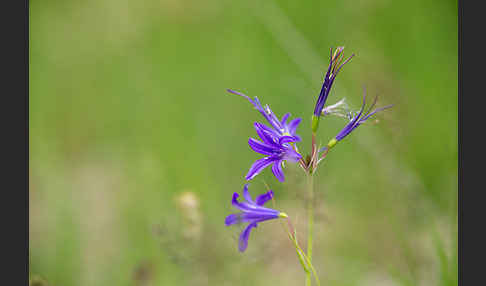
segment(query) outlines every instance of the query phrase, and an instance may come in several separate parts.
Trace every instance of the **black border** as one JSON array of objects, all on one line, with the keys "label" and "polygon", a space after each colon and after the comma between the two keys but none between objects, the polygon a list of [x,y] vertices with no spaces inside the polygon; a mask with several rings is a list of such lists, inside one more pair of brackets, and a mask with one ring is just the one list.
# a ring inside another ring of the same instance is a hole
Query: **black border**
[{"label": "black border", "polygon": [[1,66],[3,70],[1,78],[2,96],[0,117],[2,124],[2,149],[2,196],[0,212],[2,234],[1,238],[2,258],[3,262],[1,283],[5,285],[29,285],[29,244],[28,235],[29,231],[28,216],[29,204],[28,187],[29,183],[28,166],[29,153],[28,136],[28,116],[29,102],[28,98],[29,30],[29,0],[21,1],[2,1],[0,5],[0,17],[2,33],[2,62]]},{"label": "black border", "polygon": [[486,200],[479,196],[486,194],[483,181],[485,165],[484,157],[485,141],[482,137],[485,128],[483,124],[486,106],[483,102],[485,97],[484,86],[486,82],[484,69],[485,65],[484,53],[486,45],[483,44],[485,23],[484,22],[485,17],[479,1],[466,1],[458,0],[458,65],[458,116],[458,140],[458,168],[459,172],[458,183],[458,218],[459,224],[458,249],[459,253],[458,270],[459,285],[484,285],[484,264],[486,235],[484,235]]}]

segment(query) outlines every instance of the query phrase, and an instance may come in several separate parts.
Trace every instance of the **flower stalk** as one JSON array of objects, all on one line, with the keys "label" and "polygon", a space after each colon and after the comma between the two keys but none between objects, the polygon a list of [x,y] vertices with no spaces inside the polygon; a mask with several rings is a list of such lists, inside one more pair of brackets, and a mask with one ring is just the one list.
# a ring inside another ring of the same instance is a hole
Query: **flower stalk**
[{"label": "flower stalk", "polygon": [[[262,115],[266,122],[264,123],[255,122],[254,125],[258,138],[249,138],[248,144],[251,149],[263,157],[254,162],[245,176],[244,180],[251,181],[268,167],[279,182],[285,182],[284,170],[286,162],[299,164],[305,172],[305,207],[307,214],[307,246],[304,252],[297,240],[297,233],[287,214],[276,209],[273,191],[267,186],[267,192],[253,198],[248,191],[248,184],[244,185],[241,201],[237,192],[233,194],[232,204],[239,212],[228,215],[224,221],[227,226],[243,223],[247,224],[245,229],[241,232],[238,244],[239,251],[244,252],[247,248],[251,230],[261,223],[278,219],[287,233],[296,251],[300,263],[305,273],[305,286],[312,286],[312,275],[319,286],[320,282],[312,262],[313,255],[315,203],[314,184],[314,175],[320,162],[327,156],[330,150],[357,128],[378,112],[391,107],[391,105],[374,109],[377,99],[376,97],[366,112],[366,94],[363,98],[363,103],[359,111],[351,111],[344,99],[334,104],[326,106],[327,100],[336,77],[344,65],[350,61],[354,54],[345,59],[343,52],[344,47],[338,47],[330,50],[329,63],[313,112],[310,126],[312,136],[310,153],[305,155],[298,150],[297,143],[301,141],[301,137],[297,133],[297,129],[301,121],[301,117],[290,120],[290,113],[286,113],[282,117],[278,117],[267,105],[262,105],[257,97],[252,98],[242,93],[228,89],[229,93],[244,97]],[[348,121],[342,130],[322,147],[317,145],[317,134],[320,118],[324,118],[330,115],[341,117]],[[274,209],[263,206],[270,199],[273,203]],[[287,224],[283,223],[283,219],[287,220]]]},{"label": "flower stalk", "polygon": [[[313,206],[314,198],[314,184],[312,172],[307,175],[307,188],[308,193],[307,204],[308,225],[308,229],[307,252],[307,256],[310,263],[312,263],[313,238],[314,228],[314,210]],[[305,286],[311,286],[311,280],[310,273],[306,273],[306,281]]]}]

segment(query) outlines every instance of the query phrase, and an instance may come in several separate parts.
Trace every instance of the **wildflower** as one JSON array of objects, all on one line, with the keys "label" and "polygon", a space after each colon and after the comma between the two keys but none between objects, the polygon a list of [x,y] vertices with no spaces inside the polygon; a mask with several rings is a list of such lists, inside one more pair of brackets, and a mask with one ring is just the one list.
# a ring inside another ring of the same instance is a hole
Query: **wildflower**
[{"label": "wildflower", "polygon": [[283,161],[287,160],[293,162],[297,162],[302,156],[296,151],[293,148],[289,143],[293,140],[293,136],[283,136],[278,139],[272,136],[267,126],[259,123],[254,123],[255,128],[257,133],[263,142],[250,137],[249,142],[248,140],[249,145],[254,151],[267,156],[259,159],[253,163],[245,177],[246,180],[251,180],[266,167],[272,164],[272,172],[278,180],[282,182],[285,180],[282,168]]},{"label": "wildflower", "polygon": [[302,156],[296,151],[293,148],[289,143],[293,140],[293,136],[283,136],[277,139],[271,136],[267,126],[257,122],[255,122],[255,130],[262,140],[264,142],[251,138],[247,141],[253,151],[254,151],[267,156],[255,161],[248,171],[245,177],[246,180],[251,180],[257,175],[266,167],[272,164],[272,172],[279,181],[281,182],[285,181],[285,177],[282,168],[283,161],[287,160],[293,162],[297,162]]},{"label": "wildflower", "polygon": [[234,192],[232,200],[232,205],[241,211],[240,213],[232,214],[228,215],[225,219],[225,225],[228,226],[239,223],[248,223],[248,225],[241,233],[239,239],[239,251],[241,252],[245,251],[248,245],[249,236],[252,228],[257,227],[258,223],[268,220],[288,217],[285,213],[262,206],[268,201],[273,198],[273,192],[271,189],[266,193],[257,196],[254,201],[248,191],[248,184],[245,184],[243,190],[243,196],[246,202],[238,202],[239,193]]},{"label": "wildflower", "polygon": [[263,115],[268,122],[274,129],[266,127],[268,131],[272,137],[278,138],[282,136],[290,136],[294,139],[290,142],[297,142],[301,140],[300,136],[296,135],[296,130],[301,121],[301,118],[296,118],[289,122],[286,122],[290,115],[290,112],[284,115],[280,121],[276,116],[271,110],[268,105],[262,106],[257,97],[256,96],[253,100],[247,96],[239,92],[234,91],[230,89],[227,89],[228,92],[244,97],[249,100],[252,105]]},{"label": "wildflower", "polygon": [[319,119],[323,110],[326,101],[335,78],[341,69],[354,55],[353,53],[349,58],[342,62],[344,56],[342,52],[345,47],[338,47],[333,54],[331,49],[330,61],[328,69],[326,74],[324,80],[318,99],[315,106],[314,113],[312,120],[312,128],[313,132],[316,132],[318,127]]},{"label": "wildflower", "polygon": [[283,182],[285,179],[282,168],[283,162],[286,161],[297,162],[302,157],[291,143],[300,141],[302,139],[296,134],[296,130],[302,119],[297,118],[287,123],[290,113],[285,114],[280,121],[271,110],[268,105],[262,106],[257,97],[253,100],[241,93],[229,89],[228,92],[242,96],[249,100],[255,107],[263,115],[273,128],[263,124],[255,122],[254,125],[257,133],[262,141],[250,138],[248,142],[251,148],[256,152],[267,156],[256,161],[250,168],[244,179],[251,180],[263,170],[267,166],[272,165],[272,172],[279,181]]},{"label": "wildflower", "polygon": [[328,144],[319,151],[322,151],[328,148],[328,150],[335,146],[336,143],[340,141],[344,138],[360,125],[376,113],[385,109],[392,107],[394,105],[389,105],[384,107],[378,108],[372,111],[371,111],[375,106],[377,101],[377,97],[374,98],[373,104],[369,107],[367,112],[363,113],[366,103],[366,94],[363,98],[363,103],[361,108],[359,112],[354,116],[352,118],[349,122],[334,138],[330,140]]}]

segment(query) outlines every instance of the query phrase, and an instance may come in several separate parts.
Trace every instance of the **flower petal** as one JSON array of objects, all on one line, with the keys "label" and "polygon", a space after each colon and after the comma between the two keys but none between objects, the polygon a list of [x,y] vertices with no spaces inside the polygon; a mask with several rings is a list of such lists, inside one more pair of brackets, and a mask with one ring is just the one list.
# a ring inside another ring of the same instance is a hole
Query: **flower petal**
[{"label": "flower petal", "polygon": [[235,224],[249,222],[259,222],[267,220],[275,219],[279,217],[279,212],[274,210],[272,213],[263,213],[251,212],[247,213],[243,212],[243,213],[232,214],[228,215],[225,219],[225,225],[228,226]]},{"label": "flower petal", "polygon": [[274,163],[272,167],[272,171],[275,176],[280,182],[284,182],[285,180],[285,179],[281,165],[281,161],[278,161]]},{"label": "flower petal", "polygon": [[295,142],[297,138],[294,136],[281,136],[279,139],[279,144],[281,145],[285,143],[294,142]]},{"label": "flower petal", "polygon": [[350,121],[338,134],[335,138],[339,141],[343,139],[345,137],[352,131],[360,124],[360,121],[358,121],[363,113],[364,107],[365,109],[366,100],[366,96],[364,96],[363,99],[363,103],[361,108],[358,114],[350,120]]},{"label": "flower petal", "polygon": [[273,198],[273,191],[271,190],[267,191],[269,192],[260,195],[256,197],[255,201],[257,205],[262,206],[269,200]]},{"label": "flower petal", "polygon": [[265,155],[274,155],[278,153],[280,151],[274,147],[268,145],[253,138],[249,138],[248,143],[252,150],[253,150],[258,153]]},{"label": "flower petal", "polygon": [[232,205],[243,212],[252,213],[262,216],[265,215],[273,215],[277,214],[278,216],[278,211],[268,208],[263,207],[256,204],[255,203],[239,202],[238,201],[239,194],[235,192],[233,195],[232,201]]},{"label": "flower petal", "polygon": [[256,222],[252,222],[254,223],[251,223],[244,229],[240,235],[239,240],[239,250],[240,252],[244,252],[246,249],[248,245],[249,236],[252,228],[257,227],[257,223]]},{"label": "flower petal", "polygon": [[263,107],[257,97],[255,95],[254,101],[252,101],[253,104],[257,110],[261,112],[264,117],[266,117],[265,114],[265,109],[264,111]]},{"label": "flower petal", "polygon": [[243,190],[243,196],[248,203],[254,204],[254,201],[252,199],[250,194],[249,193],[248,188],[248,184],[245,184]]},{"label": "flower petal", "polygon": [[335,138],[339,141],[343,139],[345,137],[355,128],[357,124],[356,125],[356,120],[354,120],[358,117],[354,118],[337,134]]},{"label": "flower petal", "polygon": [[254,101],[251,101],[252,103],[255,107],[275,129],[279,130],[281,128],[280,123],[273,112],[271,110],[268,105],[265,105],[265,107],[263,107],[257,97],[256,98],[255,96]]},{"label": "flower petal", "polygon": [[259,213],[255,212],[241,213],[240,216],[240,220],[243,222],[247,222],[251,221],[255,222],[259,222],[267,220],[275,219],[279,217],[279,212],[272,209],[272,213]]},{"label": "flower petal", "polygon": [[368,114],[360,120],[360,124],[361,123],[365,121],[370,117],[376,113],[386,109],[389,108],[390,108],[394,105],[387,105],[389,106],[385,106],[380,108],[375,109],[375,110]]},{"label": "flower petal", "polygon": [[262,171],[263,169],[277,160],[279,160],[275,158],[270,156],[271,157],[265,157],[258,160],[254,162],[252,166],[250,168],[246,176],[245,177],[246,180],[250,180],[252,179]]},{"label": "flower petal", "polygon": [[297,135],[292,136],[294,137],[294,142],[300,142],[301,141],[301,137]]},{"label": "flower petal", "polygon": [[257,122],[254,123],[255,129],[260,138],[266,143],[270,145],[278,146],[277,142],[276,144],[276,140],[281,135],[276,132],[276,131],[265,125]]},{"label": "flower petal", "polygon": [[287,147],[282,157],[283,160],[287,160],[292,162],[296,162],[300,159],[302,158],[301,154],[300,154],[293,149],[294,148],[288,147]]},{"label": "flower petal", "polygon": [[285,124],[287,120],[290,115],[290,113],[286,113],[282,118],[281,120],[281,124],[284,125],[285,125]]},{"label": "flower petal", "polygon": [[277,130],[281,130],[282,128],[281,123],[273,112],[268,105],[265,105],[264,110],[264,112],[262,113],[269,123]]},{"label": "flower petal", "polygon": [[238,223],[240,221],[239,216],[238,214],[232,214],[228,215],[225,219],[225,224],[226,226],[230,226],[230,225]]},{"label": "flower petal", "polygon": [[297,128],[301,121],[301,118],[296,118],[292,120],[288,125],[289,133],[293,135],[295,134]]},{"label": "flower petal", "polygon": [[251,104],[254,105],[255,105],[255,103],[252,99],[251,101],[251,98],[244,94],[230,89],[227,89],[227,92],[237,95],[241,96],[245,98],[250,101]]}]

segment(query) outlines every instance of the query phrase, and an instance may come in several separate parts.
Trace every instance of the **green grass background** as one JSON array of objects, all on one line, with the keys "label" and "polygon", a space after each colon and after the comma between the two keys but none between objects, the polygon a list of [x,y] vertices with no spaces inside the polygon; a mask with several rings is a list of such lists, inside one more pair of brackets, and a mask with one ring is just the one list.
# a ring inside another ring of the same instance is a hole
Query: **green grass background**
[{"label": "green grass background", "polygon": [[[356,54],[352,61],[343,68],[328,100],[329,105],[345,97],[353,108],[359,107],[364,85],[369,95],[379,95],[379,105],[395,103],[395,107],[378,115],[378,124],[365,124],[336,146],[319,168],[316,183],[318,201],[314,261],[323,285],[457,285],[457,1],[422,0],[294,1],[287,0],[243,1],[148,0],[144,1],[89,0],[83,1],[30,1],[29,128],[30,145],[29,238],[29,269],[32,279],[42,279],[52,285],[303,285],[304,275],[291,244],[277,221],[265,222],[252,232],[248,249],[243,255],[237,251],[237,239],[241,226],[224,227],[224,217],[233,211],[230,202],[232,193],[241,191],[247,169],[259,156],[249,149],[247,139],[256,136],[252,123],[263,119],[245,99],[225,93],[227,87],[256,96],[279,116],[287,112],[304,119],[298,130],[304,141],[299,146],[306,154],[309,150],[310,119],[328,61],[329,48],[344,45],[345,55]],[[290,215],[304,247],[306,229],[303,196],[303,171],[287,163],[285,184],[280,184],[267,169],[249,185],[253,196],[265,191],[266,184],[275,191],[277,207]],[[319,142],[326,143],[346,122],[334,116],[320,121]],[[181,194],[191,192],[197,203],[180,206]]]}]

